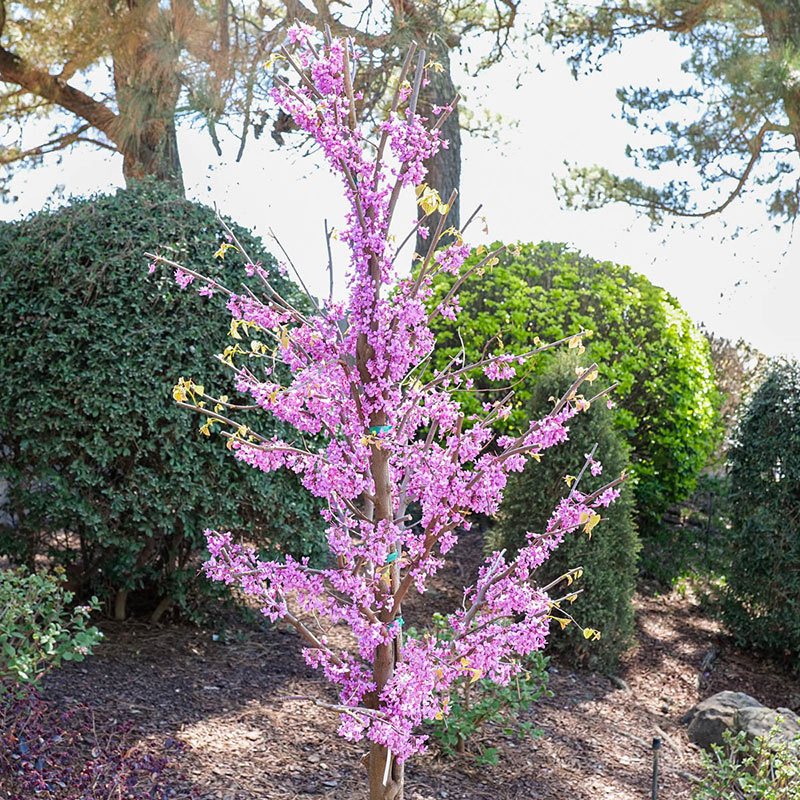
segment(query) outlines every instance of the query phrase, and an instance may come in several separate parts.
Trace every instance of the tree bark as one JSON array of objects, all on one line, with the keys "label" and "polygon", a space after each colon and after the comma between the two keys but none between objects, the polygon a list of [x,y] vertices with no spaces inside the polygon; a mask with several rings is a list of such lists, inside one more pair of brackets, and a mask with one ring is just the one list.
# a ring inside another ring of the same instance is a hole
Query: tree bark
[{"label": "tree bark", "polygon": [[[427,173],[426,183],[438,192],[443,202],[447,202],[453,190],[460,191],[461,161],[461,137],[458,105],[441,128],[441,138],[449,143],[446,149],[442,147],[434,157],[425,162]],[[433,121],[432,106],[446,106],[456,97],[457,91],[452,79],[450,56],[445,44],[439,43],[429,57],[441,64],[444,69],[440,71],[430,68],[428,72],[429,84],[421,90],[418,106],[419,113]],[[458,194],[449,212],[447,222],[448,227],[460,227],[460,198]],[[417,236],[416,251],[421,254],[427,253],[428,245],[420,236]],[[420,207],[417,216],[422,217],[424,213]],[[444,238],[445,243],[451,240]]]},{"label": "tree bark", "polygon": [[123,156],[123,173],[127,182],[149,176],[172,185],[180,194],[184,192],[182,173],[177,144],[175,113],[180,92],[179,71],[179,46],[169,34],[175,25],[154,0],[130,1],[130,15],[125,32],[116,43],[112,56],[118,112],[43,68],[27,62],[16,54],[0,46],[0,78],[81,118],[106,137]]},{"label": "tree bark", "polygon": [[129,25],[112,53],[114,81],[119,112],[115,123],[114,140],[123,155],[123,173],[127,183],[147,177],[169,184],[183,195],[185,191],[178,149],[175,116],[181,86],[178,75],[179,63],[179,47],[165,36],[164,28],[170,24],[156,3],[145,0],[133,8]]}]

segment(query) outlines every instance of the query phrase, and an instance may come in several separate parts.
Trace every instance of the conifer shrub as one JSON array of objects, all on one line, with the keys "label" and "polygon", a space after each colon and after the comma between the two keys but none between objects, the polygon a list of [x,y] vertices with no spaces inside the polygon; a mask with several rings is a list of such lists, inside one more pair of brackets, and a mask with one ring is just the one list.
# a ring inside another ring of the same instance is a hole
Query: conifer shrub
[{"label": "conifer shrub", "polygon": [[[192,559],[204,546],[203,530],[213,521],[242,534],[268,552],[316,556],[323,543],[319,505],[291,473],[265,474],[246,468],[197,431],[201,423],[176,407],[171,391],[178,377],[202,377],[208,387],[224,390],[232,377],[214,356],[228,345],[229,313],[195,292],[181,292],[170,276],[149,276],[145,251],[158,248],[164,256],[217,276],[223,285],[239,253],[214,258],[224,235],[212,209],[180,198],[158,184],[144,183],[111,196],[98,196],[0,226],[0,484],[7,482],[6,501],[0,509],[0,553],[30,565],[41,552],[66,568],[72,590],[117,596],[117,616],[124,614],[127,593],[136,589],[144,611],[163,610],[172,600],[188,608],[190,589],[207,582],[195,580],[198,566]],[[275,286],[301,306],[303,300],[295,286],[283,277],[257,237],[233,226],[251,256],[271,268]],[[274,435],[289,435],[276,421]]]},{"label": "conifer shrub", "polygon": [[[708,343],[674,297],[625,265],[595,261],[561,243],[526,244],[503,252],[477,281],[467,281],[457,292],[462,313],[456,322],[439,315],[433,319],[438,346],[433,366],[441,369],[454,358],[468,364],[478,361],[489,339],[488,353],[523,353],[535,348],[537,343],[558,340],[583,328],[595,332],[584,340],[588,357],[599,363],[603,376],[619,383],[614,395],[618,405],[615,423],[631,447],[635,471],[636,514],[642,537],[657,537],[662,516],[671,504],[684,500],[693,491],[696,480],[721,434],[716,408],[718,401]],[[554,356],[545,351],[523,379],[515,382],[515,407],[506,423],[512,435],[526,422],[527,405],[541,374],[548,369]],[[476,371],[473,391],[459,397],[465,410],[476,413],[496,386]],[[443,271],[439,276],[434,301],[446,297],[454,278]],[[483,254],[472,255],[472,264],[477,264]]]},{"label": "conifer shrub", "polygon": [[731,529],[728,536],[729,554],[723,597],[723,612],[726,625],[740,643],[784,655],[797,666],[800,658],[800,363],[784,360],[773,362],[764,381],[752,396],[741,419],[737,436],[729,454],[731,474]]},{"label": "conifer shrub", "polygon": [[[550,649],[574,655],[588,668],[611,671],[632,640],[634,617],[631,600],[635,585],[639,541],[633,518],[633,500],[631,486],[622,484],[620,498],[603,512],[603,520],[588,535],[581,530],[568,534],[560,546],[539,569],[539,583],[545,585],[570,569],[583,567],[583,575],[569,589],[583,589],[574,602],[563,606],[583,626],[601,631],[599,640],[586,640],[579,625],[569,623],[561,632],[556,621],[550,623],[556,629],[550,640]],[[588,410],[570,422],[569,440],[542,456],[541,463],[528,464],[523,472],[511,475],[497,521],[487,539],[491,550],[506,548],[512,554],[525,544],[527,532],[543,532],[553,506],[570,491],[565,477],[576,476],[593,444],[597,443],[597,457],[602,463],[603,472],[595,477],[588,469],[580,478],[580,491],[591,492],[602,486],[608,475],[617,475],[629,469],[629,448],[614,423],[613,414],[602,397]],[[526,413],[545,414],[552,403],[549,398],[559,395],[574,379],[576,359],[563,356],[552,361],[548,371],[539,378],[527,402]],[[568,619],[556,610],[553,615]]]}]

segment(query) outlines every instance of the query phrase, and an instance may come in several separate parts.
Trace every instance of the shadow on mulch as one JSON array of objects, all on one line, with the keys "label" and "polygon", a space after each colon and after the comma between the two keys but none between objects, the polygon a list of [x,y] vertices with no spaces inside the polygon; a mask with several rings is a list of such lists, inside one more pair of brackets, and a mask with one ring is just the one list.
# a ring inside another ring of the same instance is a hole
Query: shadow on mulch
[{"label": "shadow on mulch", "polygon": [[[215,641],[211,630],[178,626],[159,628],[135,622],[103,624],[107,640],[92,659],[57,670],[45,681],[45,696],[61,703],[73,698],[90,703],[103,718],[132,719],[142,737],[178,737],[190,744],[180,768],[198,785],[205,800],[296,800],[303,798],[354,799],[365,795],[365,773],[357,761],[367,748],[336,737],[336,716],[304,702],[276,702],[277,695],[298,694],[333,699],[331,689],[300,657],[301,641],[292,629],[274,628],[262,631],[229,625],[229,639]],[[697,749],[687,741],[681,715],[700,699],[723,689],[746,691],[769,706],[790,706],[792,696],[800,699],[800,683],[732,645],[694,599],[674,594],[664,597],[637,597],[637,645],[624,657],[619,679],[579,671],[565,659],[552,662],[550,686],[555,696],[539,701],[525,716],[545,732],[542,738],[518,742],[494,727],[483,732],[487,742],[500,749],[500,765],[480,768],[470,755],[448,759],[431,752],[414,759],[407,767],[407,800],[515,800],[519,798],[543,800],[639,800],[650,795],[652,737],[663,738],[661,793],[664,800],[690,800],[690,775],[700,774]],[[471,582],[482,557],[480,532],[465,535],[456,560],[432,582],[431,593],[408,604],[403,613],[409,624],[423,625],[433,611],[449,611],[461,601],[462,586]]]}]

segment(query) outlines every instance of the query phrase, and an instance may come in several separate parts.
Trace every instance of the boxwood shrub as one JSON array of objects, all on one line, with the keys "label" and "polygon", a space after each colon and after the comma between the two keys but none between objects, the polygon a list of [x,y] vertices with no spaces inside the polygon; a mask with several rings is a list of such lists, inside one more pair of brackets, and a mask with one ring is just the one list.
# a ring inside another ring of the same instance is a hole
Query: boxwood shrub
[{"label": "boxwood shrub", "polygon": [[[537,582],[542,586],[573,568],[583,567],[583,576],[571,587],[583,590],[574,603],[565,607],[585,629],[589,627],[601,631],[600,640],[588,642],[577,625],[569,623],[563,632],[554,624],[548,644],[549,651],[566,654],[589,668],[613,671],[620,656],[631,643],[634,629],[634,614],[631,601],[635,585],[639,541],[633,518],[633,498],[630,484],[624,483],[618,500],[602,512],[604,520],[595,527],[590,538],[582,530],[567,535],[562,543],[537,572]],[[514,554],[526,541],[526,532],[542,532],[557,503],[569,491],[564,476],[576,476],[585,462],[585,455],[597,444],[596,458],[603,466],[602,474],[593,477],[588,469],[581,478],[580,489],[587,492],[594,491],[630,467],[629,448],[614,423],[613,415],[602,399],[569,422],[569,440],[543,454],[540,464],[530,460],[523,472],[511,475],[497,521],[487,539],[491,550],[505,549]],[[526,403],[530,418],[540,418],[552,408],[550,396],[560,396],[575,378],[575,359],[562,354],[537,381]],[[567,594],[567,583],[562,583],[563,594]]]},{"label": "boxwood shrub", "polygon": [[731,476],[730,502],[732,527],[727,536],[729,550],[723,597],[724,622],[740,643],[770,651],[785,658],[797,668],[800,663],[800,363],[782,360],[773,362],[764,381],[752,396],[742,416],[735,441],[729,453]]},{"label": "boxwood shrub", "polygon": [[[242,532],[270,552],[318,556],[323,542],[318,504],[287,470],[268,476],[234,461],[221,440],[198,435],[201,420],[174,404],[171,389],[179,377],[191,378],[222,394],[232,386],[231,375],[213,356],[225,348],[230,316],[222,303],[180,290],[168,276],[149,276],[144,251],[158,249],[165,256],[201,271],[236,275],[237,286],[242,270],[229,263],[239,255],[230,250],[224,260],[213,258],[224,235],[212,209],[177,197],[159,184],[144,183],[114,195],[78,200],[59,210],[41,212],[21,221],[0,224],[0,489],[7,482],[5,503],[0,508],[0,554],[32,565],[37,554],[45,553],[66,568],[72,587],[116,596],[116,616],[124,615],[127,593],[135,589],[145,608],[159,615],[172,600],[187,606],[189,588],[197,584],[194,557],[204,545],[203,530],[208,526]],[[259,240],[238,227],[236,232],[252,256],[266,265],[275,265]],[[301,305],[304,298],[276,269],[274,284]],[[268,434],[290,435],[277,424]]]}]

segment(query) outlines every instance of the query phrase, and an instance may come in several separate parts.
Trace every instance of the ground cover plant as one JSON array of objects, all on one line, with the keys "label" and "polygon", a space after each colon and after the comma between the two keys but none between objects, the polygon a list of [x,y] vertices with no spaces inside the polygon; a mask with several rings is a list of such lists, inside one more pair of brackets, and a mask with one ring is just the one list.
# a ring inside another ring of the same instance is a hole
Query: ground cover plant
[{"label": "ground cover plant", "polygon": [[[616,499],[621,476],[587,494],[576,480],[542,530],[532,532],[514,560],[497,551],[486,559],[473,585],[464,590],[463,606],[447,617],[449,637],[404,638],[402,609],[441,567],[471,513],[492,514],[497,510],[508,474],[566,439],[568,422],[595,400],[579,393],[597,377],[597,365],[587,362],[548,414],[517,435],[495,438],[490,425],[510,412],[506,392],[467,422],[451,392],[466,380],[463,369],[452,365],[428,379],[423,376],[435,342],[429,324],[434,315],[456,313],[458,287],[494,256],[463,272],[450,295],[431,307],[431,282],[437,271],[459,273],[470,251],[460,231],[447,228],[448,203],[423,185],[425,161],[442,145],[438,133],[453,105],[435,109],[434,119],[423,120],[415,109],[426,70],[425,54],[408,53],[388,117],[374,133],[358,127],[352,77],[360,56],[347,41],[316,38],[311,30],[301,25],[292,29],[293,50],[282,54],[300,78],[297,88],[282,83],[275,89],[275,101],[315,140],[344,184],[350,211],[341,237],[351,248],[348,301],[319,304],[307,315],[274,290],[270,271],[248,258],[247,273],[262,280],[260,294],[234,292],[220,280],[153,253],[151,269],[167,264],[179,285],[226,296],[235,341],[219,355],[234,371],[236,388],[253,404],[297,428],[293,438],[263,435],[236,419],[242,405],[209,394],[199,381],[184,375],[173,390],[179,404],[205,415],[208,426],[223,433],[236,459],[267,472],[284,467],[299,474],[305,487],[325,501],[330,564],[319,570],[304,560],[263,561],[229,533],[209,531],[206,573],[253,596],[269,618],[289,621],[305,639],[304,658],[338,688],[338,702],[319,697],[301,698],[340,714],[340,736],[370,743],[366,763],[371,800],[400,800],[404,790],[404,762],[426,746],[420,723],[447,713],[445,700],[458,680],[488,678],[504,686],[522,669],[519,659],[543,649],[555,607],[576,594],[572,571],[544,586],[535,586],[535,572],[568,531],[597,526],[604,508]],[[424,216],[412,226],[408,240],[420,230],[430,244],[415,274],[399,278],[390,226],[400,192],[415,186]],[[502,386],[541,347],[513,358],[492,355],[477,365]],[[345,623],[357,642],[353,649],[334,641],[330,624]],[[279,361],[290,367],[292,377],[284,383],[273,370]],[[234,234],[224,249],[244,250]],[[305,437],[324,435],[325,445],[312,445]],[[563,339],[581,348],[579,331]],[[600,634],[585,628],[587,639]]]},{"label": "ground cover plant", "polygon": [[90,707],[78,702],[65,709],[45,700],[33,687],[20,694],[12,684],[0,683],[0,785],[7,800],[27,800],[34,797],[46,800],[190,800],[200,797],[176,768],[176,760],[186,747],[183,743],[171,738],[159,745],[135,742],[130,734],[131,724],[98,719]]}]

